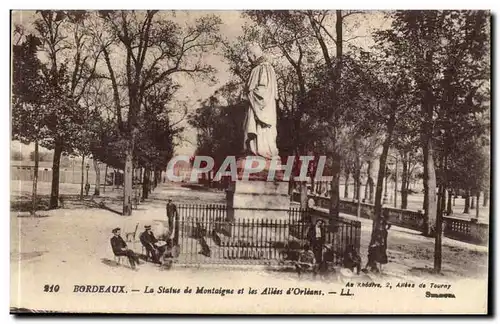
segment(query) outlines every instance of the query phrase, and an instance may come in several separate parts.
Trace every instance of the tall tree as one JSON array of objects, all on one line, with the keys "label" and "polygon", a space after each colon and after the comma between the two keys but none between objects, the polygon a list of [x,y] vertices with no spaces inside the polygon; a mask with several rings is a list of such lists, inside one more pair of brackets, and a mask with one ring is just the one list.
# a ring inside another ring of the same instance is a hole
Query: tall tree
[{"label": "tall tree", "polygon": [[[194,76],[210,76],[214,70],[211,66],[203,63],[204,54],[215,48],[219,41],[219,30],[221,19],[214,15],[209,15],[198,18],[193,24],[183,27],[176,23],[165,14],[154,10],[147,11],[101,11],[100,15],[107,30],[117,41],[108,47],[103,46],[104,59],[112,85],[118,128],[125,145],[125,157],[124,170],[125,174],[123,206],[123,215],[131,215],[132,176],[134,148],[139,134],[139,117],[146,92],[156,85],[176,74],[183,73]],[[126,60],[119,62],[113,60],[113,53],[123,53]],[[125,85],[125,95],[121,90],[121,84]],[[121,107],[126,102],[126,111]],[[120,66],[115,63],[125,63]],[[124,121],[122,116],[127,117]]]},{"label": "tall tree", "polygon": [[32,35],[24,36],[23,30],[20,26],[16,26],[13,32],[19,36],[18,42],[13,47],[12,63],[13,68],[12,97],[12,137],[26,144],[35,142],[34,161],[32,199],[31,214],[35,217],[37,206],[37,194],[38,164],[39,158],[38,156],[39,144],[45,134],[43,130],[44,126],[45,99],[45,91],[42,73],[42,64],[37,56],[38,47],[41,41],[36,37]]},{"label": "tall tree", "polygon": [[171,79],[167,81],[157,85],[149,90],[145,96],[143,104],[144,108],[140,116],[140,121],[138,125],[141,130],[136,142],[134,156],[137,161],[137,166],[144,169],[145,180],[143,182],[143,192],[142,197],[147,200],[150,189],[150,172],[155,175],[154,181],[157,181],[157,175],[158,171],[166,168],[168,161],[172,158],[174,151],[174,138],[178,136],[184,129],[178,125],[183,120],[183,116],[177,121],[171,122],[170,115],[169,105],[177,87],[172,84]]},{"label": "tall tree", "polygon": [[47,127],[51,134],[44,143],[45,147],[54,148],[54,157],[52,171],[52,183],[49,207],[54,208],[58,207],[60,158],[63,152],[70,153],[74,150],[73,143],[80,132],[79,128],[85,124],[81,118],[81,108],[79,103],[90,81],[94,78],[100,51],[95,52],[90,45],[91,38],[87,31],[86,23],[89,16],[86,11],[57,11],[44,10],[37,12],[38,16],[34,23],[37,34],[42,43],[42,49],[47,59],[44,63],[45,67],[45,81],[48,86],[52,102],[50,111],[47,115],[46,120]]},{"label": "tall tree", "polygon": [[[354,11],[348,11],[336,10],[335,12],[327,11],[310,11],[304,12],[309,22],[309,27],[313,32],[313,36],[321,50],[323,62],[328,78],[326,82],[329,86],[328,98],[330,99],[329,109],[326,118],[329,124],[328,131],[330,146],[330,156],[332,171],[330,215],[335,218],[339,216],[339,207],[340,201],[339,190],[341,166],[341,159],[340,148],[343,142],[340,138],[341,128],[345,126],[344,119],[344,111],[341,107],[343,99],[349,98],[341,96],[341,89],[343,77],[342,75],[344,66],[344,44],[347,40],[344,38],[345,34],[344,26],[348,18],[358,13]],[[328,28],[329,24],[334,22],[335,27],[333,31]],[[335,56],[330,51],[332,42],[335,48]]]}]

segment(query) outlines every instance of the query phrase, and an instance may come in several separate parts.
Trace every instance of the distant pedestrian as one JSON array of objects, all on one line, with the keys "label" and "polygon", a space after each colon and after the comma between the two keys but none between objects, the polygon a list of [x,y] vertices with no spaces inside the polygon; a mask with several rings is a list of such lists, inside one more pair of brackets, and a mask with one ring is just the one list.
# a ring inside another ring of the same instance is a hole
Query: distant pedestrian
[{"label": "distant pedestrian", "polygon": [[177,208],[175,204],[174,203],[173,204],[171,199],[168,199],[168,201],[166,207],[166,211],[168,222],[168,228],[170,235],[173,233],[174,229],[174,220],[177,215]]}]

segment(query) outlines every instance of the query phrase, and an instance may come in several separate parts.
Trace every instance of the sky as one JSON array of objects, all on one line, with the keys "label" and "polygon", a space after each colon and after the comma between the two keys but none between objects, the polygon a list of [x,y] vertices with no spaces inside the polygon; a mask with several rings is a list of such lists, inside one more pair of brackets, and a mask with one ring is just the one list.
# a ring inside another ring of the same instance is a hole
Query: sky
[{"label": "sky", "polygon": [[[213,66],[217,71],[215,76],[218,81],[216,84],[211,86],[202,81],[195,81],[191,78],[183,76],[176,77],[176,81],[182,86],[175,95],[176,99],[187,104],[188,111],[193,111],[197,108],[196,103],[207,98],[230,79],[230,74],[228,70],[228,65],[220,56],[215,53],[211,53],[205,57],[205,62]],[[176,12],[175,20],[188,23],[194,19],[203,15],[210,13],[218,15],[223,21],[221,28],[221,34],[230,42],[243,33],[241,27],[245,21],[241,16],[239,11],[228,11],[202,11]],[[183,137],[186,141],[179,141],[175,151],[175,155],[193,155],[196,148],[196,131],[188,126],[185,120],[179,124],[186,127]],[[12,24],[20,24],[26,27],[28,31],[32,29],[32,25],[35,15],[34,11],[12,11]],[[12,141],[10,149],[28,153],[34,149],[34,145],[24,145],[16,141]],[[172,119],[174,122],[180,119],[180,114],[173,113]]]},{"label": "sky", "polygon": [[[177,92],[176,97],[182,101],[188,99],[188,109],[193,112],[197,107],[196,103],[209,97],[220,87],[226,83],[232,77],[228,69],[228,65],[221,56],[214,53],[207,56],[205,62],[211,65],[217,70],[216,77],[218,82],[211,87],[202,81],[195,82],[190,78],[182,77],[177,80],[182,84],[182,88]],[[242,26],[247,19],[242,18],[239,11],[215,11],[210,13],[215,13],[220,16],[224,23],[221,27],[221,33],[228,41],[232,41],[242,34]],[[183,125],[186,129],[183,135],[184,141],[178,143],[175,150],[176,155],[193,155],[196,148],[196,131],[184,122]],[[193,17],[208,13],[207,11],[201,12],[192,12],[188,14]]]},{"label": "sky", "polygon": [[[215,76],[218,81],[215,85],[209,85],[203,81],[196,81],[191,78],[182,75],[176,76],[176,80],[181,86],[175,96],[178,101],[186,104],[189,113],[198,108],[197,103],[207,98],[228,81],[231,77],[227,64],[221,56],[216,53],[209,53],[205,58],[205,62],[213,66],[217,71]],[[181,24],[184,23],[188,24],[194,19],[208,13],[216,14],[222,19],[221,34],[230,42],[235,40],[238,36],[242,35],[242,27],[248,20],[240,16],[242,11],[227,11],[189,11],[177,12],[174,19]],[[356,19],[360,22],[352,29],[346,28],[344,37],[347,39],[353,36],[359,37],[352,42],[362,46],[369,45],[370,37],[367,37],[374,28],[387,27],[388,23],[381,13],[377,14],[370,14]],[[196,148],[196,131],[189,126],[185,119],[179,124],[185,127],[185,131],[183,135],[183,140],[178,141],[175,150],[175,155],[193,155]],[[32,24],[35,14],[33,11],[12,11],[12,21],[14,24],[19,23],[26,27],[29,32],[33,28]],[[22,149],[23,152],[28,152],[34,149],[34,145],[25,146],[17,142],[13,142],[10,147],[15,150]],[[171,117],[174,122],[181,119],[183,109],[178,105],[174,105],[173,110],[174,112]]]}]

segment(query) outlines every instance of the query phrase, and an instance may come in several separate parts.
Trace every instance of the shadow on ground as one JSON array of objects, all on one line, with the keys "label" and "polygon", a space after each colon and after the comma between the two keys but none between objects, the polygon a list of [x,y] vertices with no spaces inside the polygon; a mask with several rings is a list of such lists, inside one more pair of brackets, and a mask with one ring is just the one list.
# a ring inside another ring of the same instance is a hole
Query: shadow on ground
[{"label": "shadow on ground", "polygon": [[[118,267],[125,266],[116,261],[105,258],[101,258],[101,262],[106,265],[109,266],[114,267]],[[128,260],[127,263],[128,265]]]},{"label": "shadow on ground", "polygon": [[35,251],[31,252],[25,252],[17,254],[11,253],[11,259],[15,260],[24,261],[31,260],[41,256],[45,253],[49,252],[47,251]]},{"label": "shadow on ground", "polygon": [[182,184],[181,187],[186,188],[188,188],[192,190],[203,191],[210,191],[210,188],[208,187],[197,184]]},{"label": "shadow on ground", "polygon": [[[59,202],[58,201],[59,208],[99,208],[99,205],[97,201],[95,201],[93,196],[89,197],[85,197],[81,201],[79,195],[60,195]],[[20,212],[27,212],[32,210],[32,204],[31,195],[26,195],[24,194],[19,196],[11,197],[11,211]],[[37,198],[37,211],[45,211],[49,210],[50,195],[38,195]]]},{"label": "shadow on ground", "polygon": [[427,267],[413,267],[408,270],[409,273],[413,275],[424,277],[428,277],[439,278],[443,277],[446,275],[443,273],[437,273],[433,268]]}]

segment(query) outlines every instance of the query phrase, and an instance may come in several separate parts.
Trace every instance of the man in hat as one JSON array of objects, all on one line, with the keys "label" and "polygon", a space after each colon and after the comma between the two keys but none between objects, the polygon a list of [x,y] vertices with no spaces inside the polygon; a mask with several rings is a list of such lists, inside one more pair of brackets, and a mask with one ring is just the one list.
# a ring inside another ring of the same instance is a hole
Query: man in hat
[{"label": "man in hat", "polygon": [[325,226],[324,222],[321,218],[316,221],[315,225],[311,224],[307,234],[308,239],[312,248],[313,253],[314,253],[317,264],[321,264],[323,260],[322,256],[323,250],[323,246],[325,242]]},{"label": "man in hat", "polygon": [[157,244],[158,240],[155,236],[151,229],[151,225],[147,225],[145,226],[145,230],[140,236],[140,240],[142,244],[145,248],[147,252],[151,254],[154,263],[156,263],[161,264],[160,259],[160,258],[163,254],[165,250],[165,246],[158,246]]},{"label": "man in hat", "polygon": [[120,237],[121,231],[119,227],[112,229],[113,236],[110,240],[113,252],[117,256],[127,256],[129,262],[132,269],[136,270],[136,264],[139,265],[140,261],[137,255],[131,250],[127,248],[127,245],[121,236]]}]

